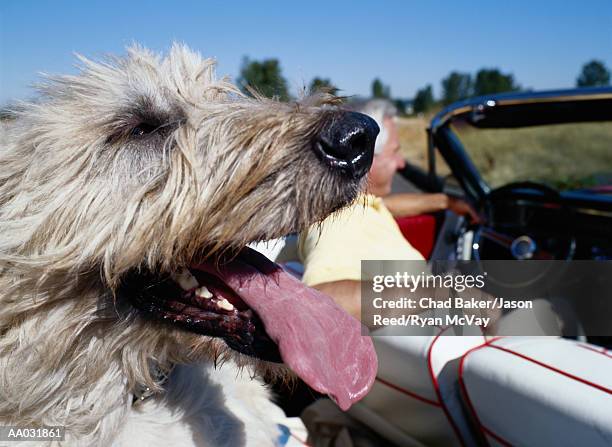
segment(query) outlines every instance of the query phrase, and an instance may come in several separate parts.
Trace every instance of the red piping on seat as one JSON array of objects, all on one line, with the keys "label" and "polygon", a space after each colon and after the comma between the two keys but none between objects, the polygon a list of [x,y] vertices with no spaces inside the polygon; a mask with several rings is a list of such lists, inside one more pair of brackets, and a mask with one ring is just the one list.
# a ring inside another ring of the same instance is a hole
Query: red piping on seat
[{"label": "red piping on seat", "polygon": [[495,439],[498,443],[502,444],[505,447],[513,447],[513,445],[496,434],[486,427],[485,426],[481,426],[485,434],[486,435],[490,436]]},{"label": "red piping on seat", "polygon": [[598,349],[592,346],[588,345],[579,344],[576,345],[582,348],[589,350],[605,356],[609,358],[612,358],[612,354],[608,352],[608,350],[604,348]]},{"label": "red piping on seat", "polygon": [[[468,355],[473,352],[484,347],[489,347],[506,352],[533,363],[574,380],[610,394],[612,394],[612,390],[601,385],[591,382],[567,372],[554,367],[534,359],[523,354],[491,343],[503,337],[498,337],[473,348],[466,352],[460,360],[459,371],[459,378],[460,386],[465,397],[468,406],[478,426],[483,433],[492,437],[504,446],[512,446],[512,444],[505,440],[482,424],[470,398],[463,378],[464,364]],[[591,350],[599,354],[611,357],[606,351],[600,351],[589,346],[582,345],[578,344],[578,346]]]},{"label": "red piping on seat", "polygon": [[441,407],[441,405],[438,401],[431,400],[422,396],[385,380],[379,377],[376,377],[376,380],[385,385],[399,392],[407,395],[413,398],[423,402],[437,407]]},{"label": "red piping on seat", "polygon": [[555,372],[582,383],[612,395],[612,389],[606,387],[579,377],[572,374],[568,372],[554,367],[534,359],[523,354],[500,346],[495,345],[491,345],[491,347],[514,355]]},{"label": "red piping on seat", "polygon": [[459,382],[461,390],[465,398],[465,400],[477,426],[484,435],[488,435],[492,437],[501,444],[506,447],[510,447],[513,445],[502,438],[491,430],[484,426],[480,420],[467,391],[467,388],[463,379],[464,362],[469,354],[483,348],[491,345],[495,341],[504,337],[500,336],[486,341],[482,344],[472,348],[465,353],[461,358],[459,365]]},{"label": "red piping on seat", "polygon": [[434,338],[429,347],[427,355],[427,359],[429,374],[439,403],[444,413],[460,443],[463,446],[467,446],[459,430],[451,416],[449,411],[443,401],[439,387],[438,381],[433,371],[432,360],[432,351],[435,344],[439,338],[450,326],[447,326],[440,331]]},{"label": "red piping on seat", "polygon": [[311,447],[310,444],[307,443],[291,432],[290,431],[290,436],[297,440],[299,442],[303,445],[307,447]]}]

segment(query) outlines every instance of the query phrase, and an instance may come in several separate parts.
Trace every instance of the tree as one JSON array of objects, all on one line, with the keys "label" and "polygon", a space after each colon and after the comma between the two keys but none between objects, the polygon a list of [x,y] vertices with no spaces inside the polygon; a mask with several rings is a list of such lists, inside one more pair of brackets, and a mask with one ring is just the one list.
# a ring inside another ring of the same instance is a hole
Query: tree
[{"label": "tree", "polygon": [[246,56],[243,60],[240,75],[237,82],[245,94],[250,94],[249,87],[262,95],[270,98],[275,97],[282,101],[290,100],[286,81],[282,74],[278,59],[266,59],[262,61],[251,61]]},{"label": "tree", "polygon": [[597,60],[593,60],[583,65],[581,72],[577,80],[577,86],[579,87],[602,86],[610,85],[610,72],[606,67],[603,62]]},{"label": "tree", "polygon": [[451,72],[447,77],[443,79],[441,83],[442,87],[442,102],[446,105],[453,103],[459,100],[467,98],[472,95],[472,80],[471,75],[467,73]]},{"label": "tree", "polygon": [[422,113],[428,111],[434,105],[433,90],[431,85],[428,85],[422,89],[418,90],[415,96],[413,103],[413,109],[415,113]]},{"label": "tree", "polygon": [[333,85],[330,79],[324,78],[315,77],[310,84],[309,89],[310,95],[318,91],[323,92],[329,93],[333,95],[336,95],[339,89]]},{"label": "tree", "polygon": [[393,100],[393,104],[394,104],[397,110],[399,115],[405,115],[406,113],[406,101],[398,98],[398,99]]},{"label": "tree", "polygon": [[379,78],[375,78],[372,83],[372,98],[380,98],[389,99],[391,95],[389,86],[385,86]]},{"label": "tree", "polygon": [[499,69],[495,68],[489,69],[483,68],[477,72],[474,84],[473,93],[477,96],[495,93],[507,92],[519,90],[521,88],[516,84],[512,74],[503,74]]}]

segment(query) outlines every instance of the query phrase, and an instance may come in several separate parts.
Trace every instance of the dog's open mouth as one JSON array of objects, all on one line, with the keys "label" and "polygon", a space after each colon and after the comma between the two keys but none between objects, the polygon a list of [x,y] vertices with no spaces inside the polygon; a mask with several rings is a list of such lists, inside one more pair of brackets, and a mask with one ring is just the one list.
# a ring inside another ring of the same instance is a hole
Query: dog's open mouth
[{"label": "dog's open mouth", "polygon": [[242,353],[270,361],[284,362],[303,380],[317,391],[329,394],[344,411],[368,392],[375,378],[377,367],[376,355],[370,338],[361,336],[361,324],[346,313],[327,296],[306,286],[256,251],[246,248],[229,261],[206,262],[192,266],[164,280],[140,273],[125,282],[124,291],[128,293],[135,306],[153,316],[179,325],[186,329],[205,335],[223,338],[230,347]]}]

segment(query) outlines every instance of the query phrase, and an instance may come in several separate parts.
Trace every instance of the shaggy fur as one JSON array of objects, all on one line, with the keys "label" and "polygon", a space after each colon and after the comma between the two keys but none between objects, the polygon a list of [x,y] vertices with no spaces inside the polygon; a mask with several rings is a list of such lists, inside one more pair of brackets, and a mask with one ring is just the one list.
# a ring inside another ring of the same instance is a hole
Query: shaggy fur
[{"label": "shaggy fur", "polygon": [[[148,320],[115,293],[127,272],[140,268],[169,274],[196,260],[304,228],[350,201],[360,187],[359,182],[348,183],[317,161],[311,150],[312,139],[334,115],[333,98],[320,96],[289,104],[261,98],[246,98],[226,80],[215,79],[213,60],[203,58],[178,44],[163,58],[136,46],[124,57],[95,62],[81,58],[81,74],[48,79],[35,102],[20,104],[3,131],[0,153],[0,425],[66,426],[69,445],[211,445],[267,445],[278,433],[268,417],[275,412],[261,384],[249,376],[268,367],[229,350],[223,342]],[[132,391],[142,384],[161,394],[134,407]],[[171,374],[166,391],[150,373],[152,364]],[[211,360],[226,359],[225,367],[214,369]]]}]

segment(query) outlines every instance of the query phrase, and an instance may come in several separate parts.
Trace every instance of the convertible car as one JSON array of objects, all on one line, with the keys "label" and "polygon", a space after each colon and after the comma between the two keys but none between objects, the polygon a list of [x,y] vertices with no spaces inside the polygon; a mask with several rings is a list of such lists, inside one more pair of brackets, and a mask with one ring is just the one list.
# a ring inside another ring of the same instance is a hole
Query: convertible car
[{"label": "convertible car", "polygon": [[[612,260],[612,88],[599,88],[558,91],[503,94],[471,99],[451,105],[433,118],[429,130],[429,172],[425,174],[410,165],[402,172],[403,176],[427,191],[445,191],[467,198],[481,213],[484,222],[474,227],[466,221],[443,221],[436,238],[429,238],[438,242],[433,253],[430,247],[423,247],[431,259],[479,259]],[[438,174],[440,161],[438,154],[444,159],[447,177]],[[411,226],[408,220],[403,226]]]},{"label": "convertible car", "polygon": [[[432,118],[428,132],[428,173],[408,164],[401,174],[419,189],[432,192],[441,191],[468,199],[483,218],[477,225],[449,212],[433,216],[418,216],[397,219],[404,234],[429,260],[519,260],[526,265],[552,265],[556,271],[561,266],[578,266],[578,271],[609,271],[612,258],[612,87],[544,92],[523,92],[474,98],[451,105]],[[441,337],[443,331],[428,337],[374,337],[378,353],[395,361],[382,362],[374,392],[365,398],[364,405],[425,444],[449,445],[612,446],[612,332],[612,293],[606,288],[595,296],[583,282],[578,285],[561,283],[565,291],[574,287],[571,313],[576,320],[569,336],[505,337],[482,339],[478,337]],[[547,287],[553,287],[560,277],[548,274],[538,278]],[[403,412],[385,410],[401,407]],[[501,281],[505,272],[497,272]]]},{"label": "convertible car", "polygon": [[[545,303],[537,310],[555,322],[565,320],[565,331],[496,336],[459,332],[453,327],[432,327],[409,335],[389,336],[381,328],[371,333],[379,359],[379,371],[371,392],[348,411],[350,416],[395,446],[612,446],[612,353],[610,346],[612,327],[612,293],[600,285],[596,294],[571,274],[560,276],[553,273],[577,265],[579,273],[593,274],[593,279],[610,281],[612,261],[612,87],[548,92],[524,92],[480,97],[453,104],[434,117],[428,130],[428,171],[409,164],[400,174],[415,188],[431,192],[443,192],[469,200],[482,218],[475,224],[450,212],[397,218],[402,234],[433,264],[437,261],[470,261],[470,265],[492,262],[512,262],[512,267],[494,271],[498,284],[517,285],[504,276],[521,266],[548,266],[544,271],[527,269],[545,290],[554,288],[572,294],[566,314]],[[501,321],[529,320],[536,312],[509,312]],[[299,276],[299,266],[287,266]],[[292,244],[285,241],[283,251]]]}]

